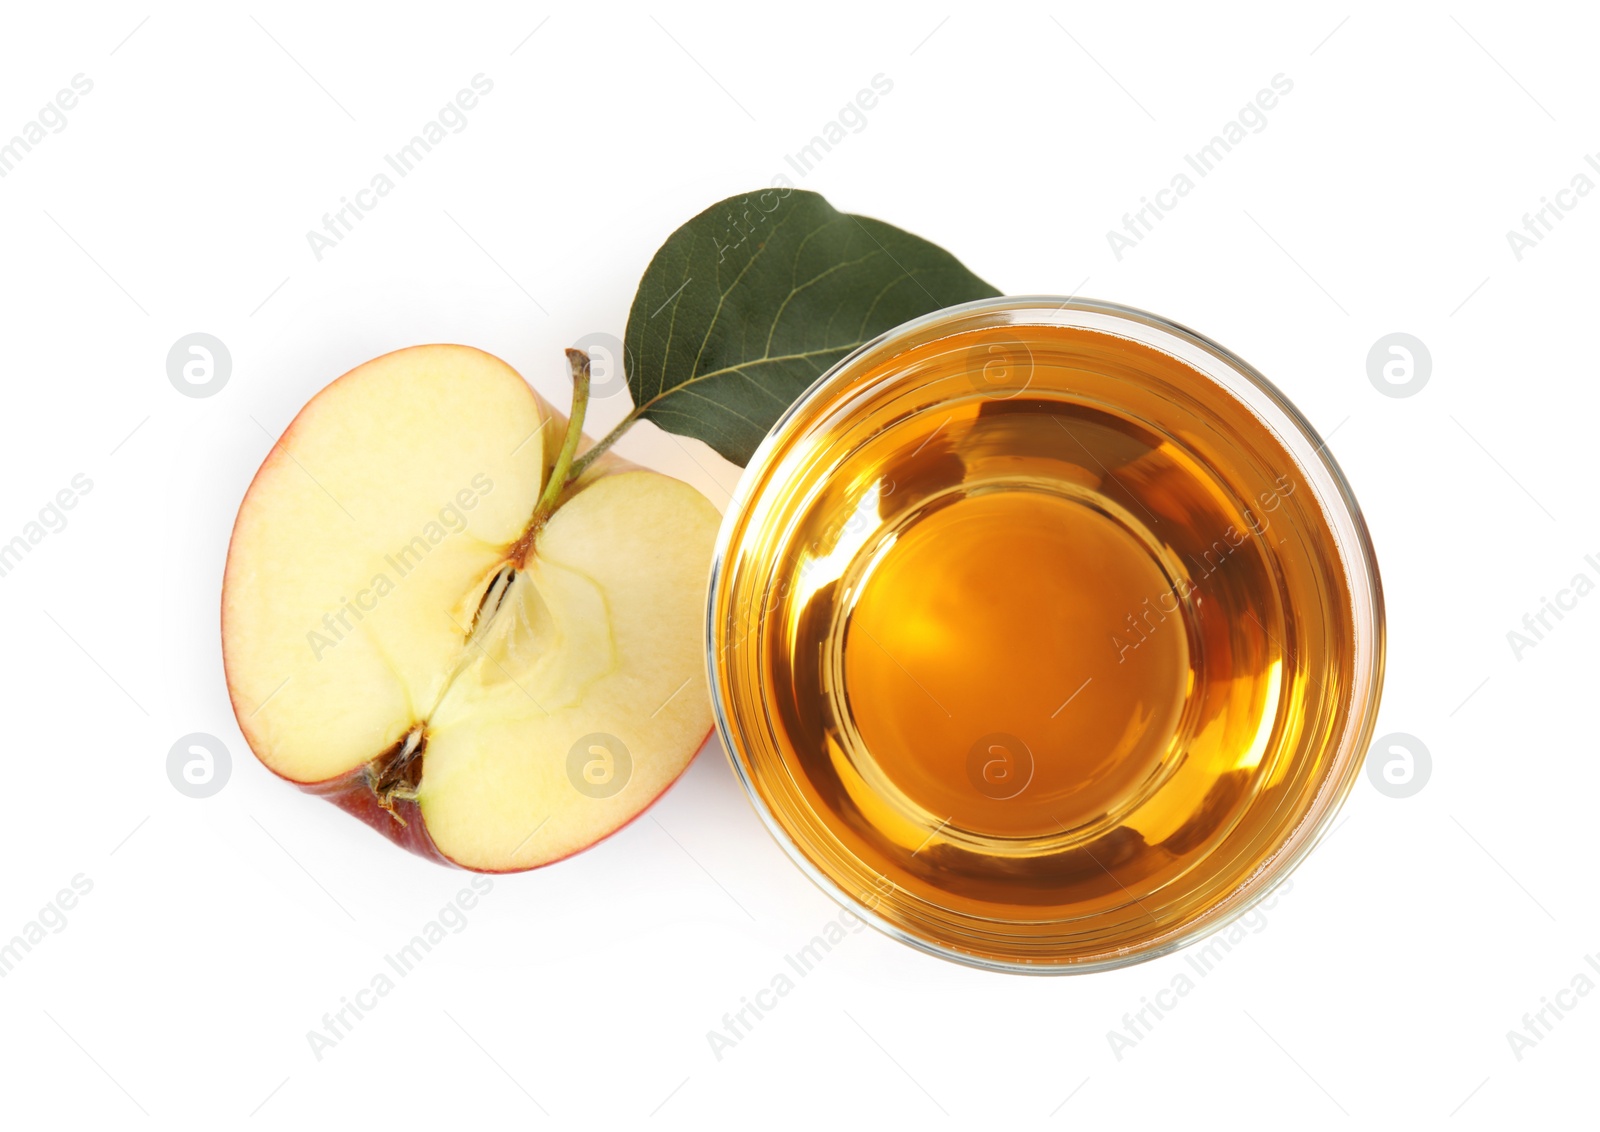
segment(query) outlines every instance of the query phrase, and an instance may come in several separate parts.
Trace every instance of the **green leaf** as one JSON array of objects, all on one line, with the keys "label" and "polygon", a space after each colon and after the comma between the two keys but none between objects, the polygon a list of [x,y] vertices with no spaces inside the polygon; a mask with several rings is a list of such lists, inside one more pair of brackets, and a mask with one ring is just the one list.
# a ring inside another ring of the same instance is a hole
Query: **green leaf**
[{"label": "green leaf", "polygon": [[709,208],[676,230],[653,258],[639,286],[626,326],[627,381],[635,403],[633,418],[643,417],[672,432],[701,439],[732,462],[744,465],[777,418],[827,369],[857,347],[905,321],[945,307],[1000,294],[937,245],[877,220],[838,212],[819,194],[791,189],[774,189],[729,199]]}]

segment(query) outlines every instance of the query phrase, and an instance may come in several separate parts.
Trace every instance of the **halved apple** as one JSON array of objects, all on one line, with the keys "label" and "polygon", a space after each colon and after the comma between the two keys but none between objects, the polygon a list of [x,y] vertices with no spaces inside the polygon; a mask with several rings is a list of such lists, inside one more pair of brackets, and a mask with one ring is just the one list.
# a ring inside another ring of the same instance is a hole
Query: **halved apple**
[{"label": "halved apple", "polygon": [[521,870],[558,860],[605,838],[645,809],[686,768],[712,726],[700,644],[704,597],[718,513],[693,487],[605,454],[570,484],[545,492],[553,473],[563,479],[579,434],[506,363],[474,348],[434,344],[401,350],[366,363],[326,387],[307,404],[268,455],[242,502],[230,544],[222,600],[223,651],[229,690],[240,726],[259,759],[277,774],[340,805],[414,852],[484,872]]}]

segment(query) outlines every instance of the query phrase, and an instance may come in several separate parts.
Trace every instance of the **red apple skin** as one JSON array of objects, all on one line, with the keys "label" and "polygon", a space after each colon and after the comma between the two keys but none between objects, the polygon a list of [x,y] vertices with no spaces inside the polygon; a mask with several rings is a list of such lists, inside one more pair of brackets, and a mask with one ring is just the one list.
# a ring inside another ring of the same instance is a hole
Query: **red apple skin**
[{"label": "red apple skin", "polygon": [[437,848],[427,830],[420,807],[414,800],[394,801],[392,814],[384,809],[368,783],[364,766],[336,778],[317,783],[295,783],[304,792],[326,799],[379,832],[396,844],[428,860],[460,868]]},{"label": "red apple skin", "polygon": [[[251,747],[259,762],[276,776],[307,793],[324,798],[366,824],[397,845],[429,861],[449,867],[496,875],[530,871],[569,859],[631,826],[672,788],[695,760],[692,756],[681,771],[622,825],[573,852],[527,869],[474,869],[450,858],[437,847],[430,836],[419,805],[414,801],[396,801],[391,814],[380,804],[367,779],[365,763],[335,778],[313,783],[301,782],[279,774]],[[611,450],[601,455],[573,488],[574,493],[603,476],[642,468]],[[284,458],[287,443],[309,404],[309,400],[267,453],[250,486],[273,464]],[[231,706],[241,733],[249,744],[244,715],[231,681],[227,681]],[[553,420],[556,433],[565,429],[568,419],[529,387],[530,391]],[[223,592],[219,596],[219,614],[225,611],[227,578],[225,569]],[[585,436],[579,446],[580,455],[592,446],[593,440]],[[224,633],[222,647],[225,681],[228,652]],[[713,729],[696,744],[696,756]],[[231,533],[227,561],[231,561],[233,542]],[[354,368],[334,383],[355,372]]]},{"label": "red apple skin", "polygon": [[[694,762],[692,757],[683,769],[629,819],[612,831],[566,855],[523,870],[476,869],[460,864],[439,850],[428,833],[420,808],[415,801],[396,801],[393,815],[383,809],[367,782],[363,767],[338,777],[318,783],[301,783],[285,779],[305,792],[325,799],[362,821],[397,845],[427,860],[450,867],[495,875],[505,875],[536,870],[567,860],[600,844],[632,825],[650,809],[675,785]],[[696,747],[696,754],[711,734],[709,730]]]}]

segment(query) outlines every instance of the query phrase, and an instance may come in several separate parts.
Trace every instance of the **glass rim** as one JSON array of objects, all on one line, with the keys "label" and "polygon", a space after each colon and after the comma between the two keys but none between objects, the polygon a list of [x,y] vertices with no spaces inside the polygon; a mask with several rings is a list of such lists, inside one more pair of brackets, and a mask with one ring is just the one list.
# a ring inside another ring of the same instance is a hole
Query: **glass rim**
[{"label": "glass rim", "polygon": [[[1213,935],[1275,892],[1326,836],[1358,777],[1376,726],[1385,665],[1386,635],[1384,603],[1376,556],[1360,506],[1342,470],[1311,423],[1269,378],[1227,348],[1177,322],[1131,306],[1079,296],[1024,295],[994,297],[942,308],[881,333],[837,361],[785,410],[758,446],[741,475],[719,529],[710,570],[706,604],[705,651],[716,732],[737,778],[765,828],[794,864],[836,903],[879,931],[923,953],[966,966],[1003,973],[1076,975],[1125,967],[1164,956]],[[741,499],[744,490],[767,473],[779,449],[791,440],[795,421],[866,359],[962,332],[964,320],[1009,313],[1009,325],[1081,329],[1121,337],[1169,355],[1200,374],[1249,410],[1283,446],[1311,486],[1334,540],[1344,572],[1354,640],[1349,712],[1326,775],[1301,821],[1288,832],[1261,867],[1186,927],[1154,936],[1147,944],[1098,958],[1061,962],[994,958],[912,933],[882,917],[838,885],[810,860],[762,797],[734,739],[734,730],[720,685],[717,605],[734,536],[752,499]],[[924,338],[943,324],[947,333]]]}]

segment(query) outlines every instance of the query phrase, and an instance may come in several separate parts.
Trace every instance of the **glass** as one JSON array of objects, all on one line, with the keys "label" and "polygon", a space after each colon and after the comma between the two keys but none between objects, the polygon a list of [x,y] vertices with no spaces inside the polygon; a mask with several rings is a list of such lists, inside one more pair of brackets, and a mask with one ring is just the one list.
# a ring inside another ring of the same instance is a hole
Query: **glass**
[{"label": "glass", "polygon": [[781,847],[828,893],[888,934],[934,955],[998,971],[1069,972],[1116,967],[1160,955],[1208,935],[1270,893],[1323,836],[1358,774],[1375,720],[1385,654],[1382,597],[1371,543],[1350,488],[1311,426],[1263,376],[1217,344],[1154,315],[1098,301],[1014,296],[965,304],[905,324],[843,358],[782,416],[748,466],[719,533],[708,604],[707,653],[718,729],[752,802]]}]

